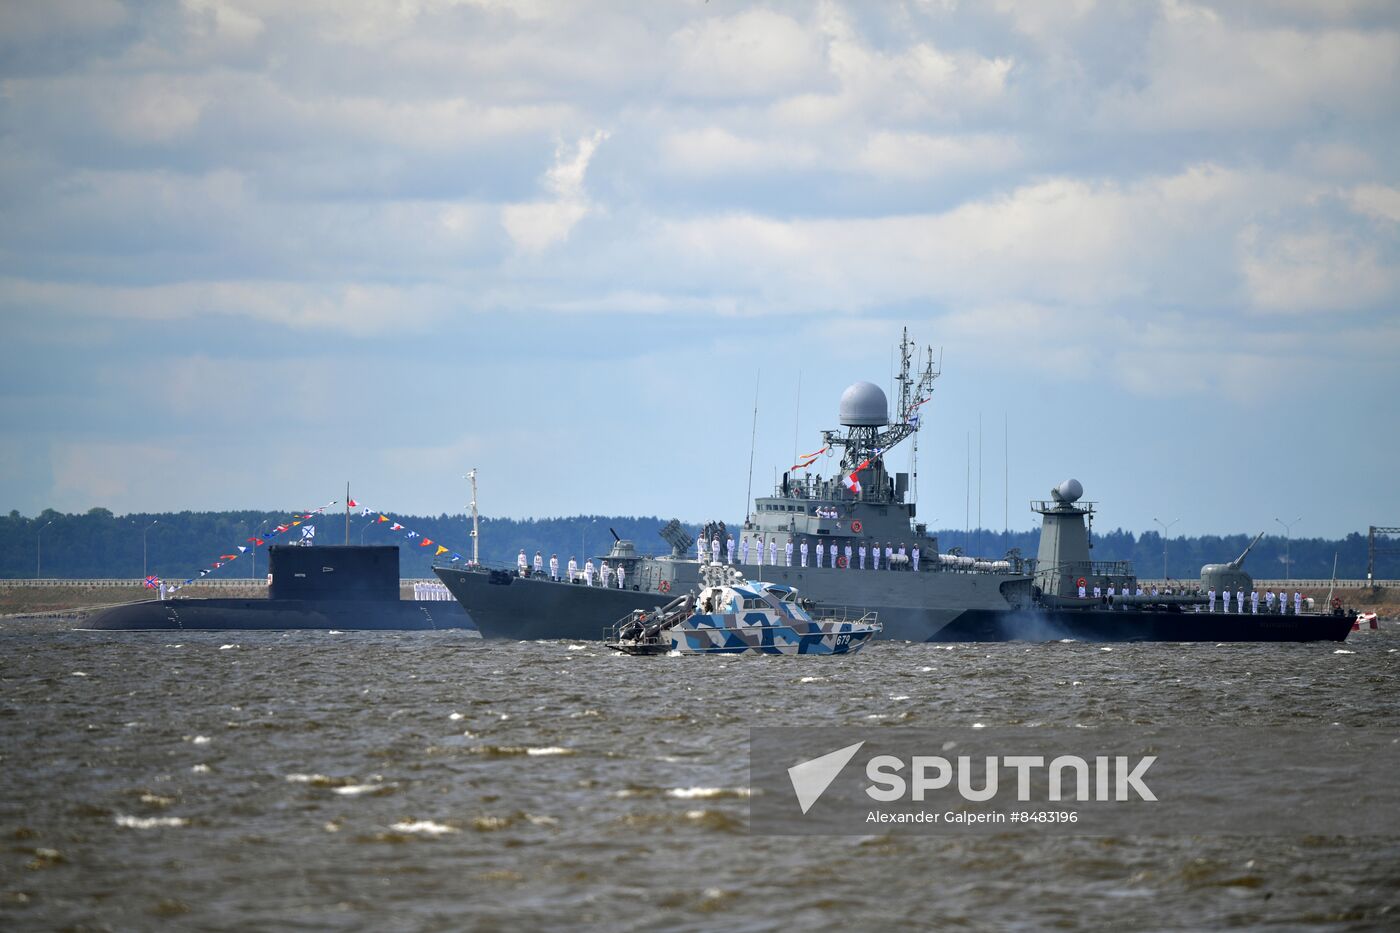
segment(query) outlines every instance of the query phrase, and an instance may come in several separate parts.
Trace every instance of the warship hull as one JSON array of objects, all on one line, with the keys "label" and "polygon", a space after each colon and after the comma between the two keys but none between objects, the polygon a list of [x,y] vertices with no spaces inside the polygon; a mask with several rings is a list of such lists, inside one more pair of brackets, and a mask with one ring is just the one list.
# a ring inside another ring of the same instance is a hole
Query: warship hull
[{"label": "warship hull", "polygon": [[101,611],[84,622],[81,627],[88,630],[125,631],[320,630],[413,630],[474,629],[472,622],[460,605],[452,602],[421,601],[373,602],[248,599],[178,599],[129,604]]},{"label": "warship hull", "polygon": [[[793,585],[822,604],[841,604],[877,612],[884,629],[879,638],[915,642],[985,642],[1073,640],[1099,642],[1343,641],[1351,628],[1352,616],[1305,615],[1289,616],[1134,609],[1049,610],[1031,606],[1013,609],[1010,601],[1020,597],[1020,580],[983,574],[910,573],[779,568],[761,574],[766,581]],[[437,568],[435,572],[466,610],[485,638],[599,640],[617,618],[637,609],[653,610],[673,597],[659,592],[586,586],[486,570]],[[942,606],[931,603],[935,597],[948,601]]]}]

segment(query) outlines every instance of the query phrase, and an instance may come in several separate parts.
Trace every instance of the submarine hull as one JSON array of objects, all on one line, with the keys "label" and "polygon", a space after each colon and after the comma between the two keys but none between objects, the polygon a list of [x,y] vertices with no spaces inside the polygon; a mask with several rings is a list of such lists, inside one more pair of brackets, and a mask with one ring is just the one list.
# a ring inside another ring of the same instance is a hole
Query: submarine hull
[{"label": "submarine hull", "polygon": [[[1349,633],[1353,615],[1265,615],[1181,611],[1181,607],[1108,609],[982,608],[920,606],[899,600],[899,590],[885,588],[834,600],[877,612],[884,629],[879,639],[921,642],[1042,642],[1069,639],[1090,642],[1278,642],[1343,641]],[[434,571],[468,612],[485,638],[599,640],[618,619],[636,609],[651,610],[674,597],[653,591],[609,589],[519,577],[507,573],[439,567]],[[890,581],[913,574],[889,574]]]},{"label": "submarine hull", "polygon": [[351,601],[243,599],[179,599],[129,604],[104,610],[87,619],[80,627],[91,630],[126,631],[314,630],[412,630],[475,629],[473,622],[459,604],[445,601]]}]

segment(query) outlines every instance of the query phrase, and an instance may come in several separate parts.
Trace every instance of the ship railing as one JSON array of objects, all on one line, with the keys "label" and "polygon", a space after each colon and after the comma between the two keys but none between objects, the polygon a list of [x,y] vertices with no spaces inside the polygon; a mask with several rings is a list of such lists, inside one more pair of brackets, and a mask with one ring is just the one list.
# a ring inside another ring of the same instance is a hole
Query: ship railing
[{"label": "ship railing", "polygon": [[1121,561],[1069,561],[1051,565],[1037,565],[1036,574],[1040,576],[1054,574],[1076,578],[1082,576],[1091,579],[1095,577],[1119,577],[1123,576],[1134,577],[1133,561],[1129,560]]},{"label": "ship railing", "polygon": [[878,623],[878,612],[860,607],[822,605],[806,610],[814,622],[845,623],[864,625],[872,625]]}]

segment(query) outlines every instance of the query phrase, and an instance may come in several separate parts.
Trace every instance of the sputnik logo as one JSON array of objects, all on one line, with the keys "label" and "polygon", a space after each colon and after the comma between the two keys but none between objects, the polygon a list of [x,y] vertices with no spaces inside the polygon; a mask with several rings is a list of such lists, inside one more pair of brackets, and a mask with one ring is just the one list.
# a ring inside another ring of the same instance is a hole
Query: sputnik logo
[{"label": "sputnik logo", "polygon": [[861,741],[816,758],[804,761],[788,769],[788,774],[803,814],[806,814],[865,743]]}]

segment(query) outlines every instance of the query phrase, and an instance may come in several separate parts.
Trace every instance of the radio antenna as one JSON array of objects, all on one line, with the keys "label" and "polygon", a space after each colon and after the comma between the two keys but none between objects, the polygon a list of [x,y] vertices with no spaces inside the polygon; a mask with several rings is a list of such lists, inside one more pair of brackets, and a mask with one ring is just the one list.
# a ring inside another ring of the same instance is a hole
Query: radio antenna
[{"label": "radio antenna", "polygon": [[743,514],[747,517],[749,513],[749,507],[751,501],[752,478],[756,440],[756,428],[759,398],[759,387],[761,375],[761,371],[756,374],[755,387],[755,399],[753,413],[753,423],[751,435],[751,452],[748,476],[748,487],[746,491],[745,505]]}]

